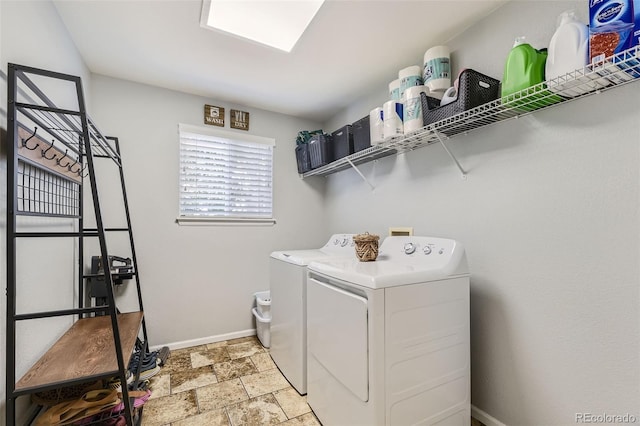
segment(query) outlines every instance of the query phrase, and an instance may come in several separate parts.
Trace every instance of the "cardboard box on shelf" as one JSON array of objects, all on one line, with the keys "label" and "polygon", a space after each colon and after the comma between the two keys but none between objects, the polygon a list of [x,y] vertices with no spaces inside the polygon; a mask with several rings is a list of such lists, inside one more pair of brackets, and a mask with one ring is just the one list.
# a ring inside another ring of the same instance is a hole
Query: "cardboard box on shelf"
[{"label": "cardboard box on shelf", "polygon": [[601,62],[606,58],[630,48],[633,40],[635,18],[634,13],[634,1],[639,4],[638,0],[590,0],[589,5],[590,49],[590,60],[593,62]]}]

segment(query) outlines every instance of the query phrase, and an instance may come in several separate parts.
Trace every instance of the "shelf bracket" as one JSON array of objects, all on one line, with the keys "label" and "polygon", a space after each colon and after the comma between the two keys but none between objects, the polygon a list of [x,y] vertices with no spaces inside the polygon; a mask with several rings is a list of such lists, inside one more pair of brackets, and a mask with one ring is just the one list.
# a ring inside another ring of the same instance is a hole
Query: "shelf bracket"
[{"label": "shelf bracket", "polygon": [[444,141],[444,139],[441,134],[441,133],[434,129],[434,133],[438,139],[442,146],[461,172],[463,180],[464,179],[468,178],[467,177],[466,171],[464,170],[456,158],[449,149]]},{"label": "shelf bracket", "polygon": [[350,165],[366,183],[370,186],[372,190],[375,190],[375,188],[363,174],[353,162],[347,157],[345,157],[346,160]]}]

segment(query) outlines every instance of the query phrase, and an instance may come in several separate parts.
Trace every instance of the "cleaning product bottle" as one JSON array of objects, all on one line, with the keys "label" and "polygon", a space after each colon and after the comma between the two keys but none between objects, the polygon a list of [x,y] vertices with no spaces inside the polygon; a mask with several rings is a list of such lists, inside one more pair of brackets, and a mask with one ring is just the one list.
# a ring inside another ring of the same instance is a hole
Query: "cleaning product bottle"
[{"label": "cleaning product bottle", "polygon": [[516,38],[514,45],[507,58],[502,85],[502,96],[504,97],[544,81],[545,63],[547,56],[546,50],[537,50],[529,44],[525,42],[525,36]]},{"label": "cleaning product bottle", "polygon": [[557,29],[550,42],[546,64],[545,76],[550,90],[565,96],[574,97],[587,92],[595,88],[585,84],[591,83],[589,77],[583,77],[584,81],[574,81],[561,82],[552,80],[569,73],[582,69],[588,64],[589,44],[589,33],[587,25],[578,20],[574,11],[570,10],[562,13],[558,19]]},{"label": "cleaning product bottle", "polygon": [[525,42],[525,37],[518,37],[515,41],[514,45],[507,58],[504,71],[504,75],[502,83],[502,103],[506,106],[515,106],[524,110],[529,111],[553,104],[558,102],[562,99],[546,90],[538,91],[540,90],[524,92],[513,98],[504,98],[515,93],[526,89],[537,84],[544,82],[545,78],[545,64],[547,57],[547,49],[538,50],[534,48],[529,44]]}]

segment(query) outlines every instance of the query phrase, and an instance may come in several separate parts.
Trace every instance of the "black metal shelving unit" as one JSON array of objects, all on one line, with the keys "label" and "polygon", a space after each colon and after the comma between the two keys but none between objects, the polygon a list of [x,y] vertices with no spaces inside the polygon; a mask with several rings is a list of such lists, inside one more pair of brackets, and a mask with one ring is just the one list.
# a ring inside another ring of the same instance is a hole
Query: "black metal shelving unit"
[{"label": "black metal shelving unit", "polygon": [[[6,421],[8,426],[16,424],[16,397],[109,377],[118,377],[122,384],[127,383],[127,367],[135,346],[140,345],[147,351],[147,335],[136,255],[118,139],[104,136],[87,114],[80,77],[14,64],[8,64],[7,152],[7,229],[6,400]],[[23,313],[16,313],[18,282],[17,259],[25,255],[16,241],[30,238],[75,238],[77,250],[74,254],[78,263],[78,270],[72,284],[76,286],[78,297],[75,306],[65,309]],[[111,232],[126,232],[128,236],[132,258],[133,276],[137,290],[138,311],[123,313],[118,310],[114,294],[114,278],[109,267],[104,268],[103,278],[106,286],[106,304],[97,305],[86,301],[85,285],[92,276],[85,271],[85,239],[98,238],[101,260],[109,259],[106,234]],[[17,323],[61,316],[73,316],[73,326],[16,382],[16,343]],[[100,206],[95,165],[97,159],[108,159],[118,168],[127,226],[119,228],[105,227]],[[67,224],[72,231],[24,232],[18,216],[34,216]],[[140,424],[142,411],[134,413],[127,386],[122,385],[122,397],[127,425]],[[85,228],[83,197],[90,194],[95,218],[96,228]],[[64,108],[57,106],[70,103],[77,106]],[[48,90],[56,102],[44,94]]]}]

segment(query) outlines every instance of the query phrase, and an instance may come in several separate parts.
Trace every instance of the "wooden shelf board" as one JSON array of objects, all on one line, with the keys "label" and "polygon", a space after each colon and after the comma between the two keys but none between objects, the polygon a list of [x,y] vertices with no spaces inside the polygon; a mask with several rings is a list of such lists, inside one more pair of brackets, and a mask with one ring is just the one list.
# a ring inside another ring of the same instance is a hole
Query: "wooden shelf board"
[{"label": "wooden shelf board", "polygon": [[[118,371],[118,367],[110,315],[79,319],[71,327],[28,371],[16,384],[15,391],[22,392],[47,386],[56,383],[63,383],[73,381],[85,377],[97,377]],[[143,312],[132,312],[118,315],[118,322],[125,365],[128,365],[129,359],[133,351],[140,328],[143,316]]]}]

